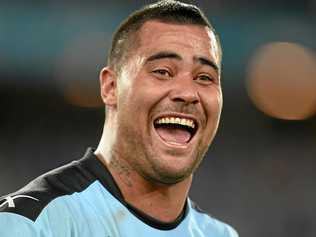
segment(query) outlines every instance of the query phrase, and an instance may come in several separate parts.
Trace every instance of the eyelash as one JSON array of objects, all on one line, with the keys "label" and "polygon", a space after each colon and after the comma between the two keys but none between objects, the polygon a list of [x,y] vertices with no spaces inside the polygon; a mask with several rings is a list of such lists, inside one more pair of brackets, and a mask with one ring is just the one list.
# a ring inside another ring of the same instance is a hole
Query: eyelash
[{"label": "eyelash", "polygon": [[[214,83],[214,81],[215,81],[213,77],[207,74],[199,74],[193,79],[202,84],[207,84]],[[156,74],[161,77],[168,78],[173,77],[172,73],[167,69],[160,68],[162,69],[156,69],[152,71],[152,73]]]},{"label": "eyelash", "polygon": [[214,82],[214,78],[210,76],[205,74],[200,74],[202,75],[198,75],[195,80],[199,80],[204,82],[202,83]]},{"label": "eyelash", "polygon": [[[152,72],[161,76],[172,77],[172,75],[169,70],[165,69],[157,69]],[[166,75],[167,72],[168,75]]]}]

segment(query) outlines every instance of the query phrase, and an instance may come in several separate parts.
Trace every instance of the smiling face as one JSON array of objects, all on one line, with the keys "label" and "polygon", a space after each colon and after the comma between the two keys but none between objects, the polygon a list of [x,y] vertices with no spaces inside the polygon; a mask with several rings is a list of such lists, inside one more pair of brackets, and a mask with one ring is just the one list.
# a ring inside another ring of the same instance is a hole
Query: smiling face
[{"label": "smiling face", "polygon": [[190,176],[198,166],[214,137],[218,126],[222,104],[222,96],[219,71],[220,63],[219,49],[213,33],[206,27],[194,25],[184,25],[163,23],[158,21],[148,21],[141,28],[138,33],[139,44],[136,49],[132,49],[131,55],[123,68],[117,83],[117,97],[115,111],[116,115],[117,131],[113,149],[117,157],[123,159],[144,178],[154,182],[169,184],[176,183]]}]

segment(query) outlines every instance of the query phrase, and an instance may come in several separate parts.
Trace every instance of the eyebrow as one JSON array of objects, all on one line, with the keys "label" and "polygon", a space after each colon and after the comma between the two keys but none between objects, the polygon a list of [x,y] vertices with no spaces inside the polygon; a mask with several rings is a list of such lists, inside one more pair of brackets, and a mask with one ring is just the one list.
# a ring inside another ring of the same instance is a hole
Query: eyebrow
[{"label": "eyebrow", "polygon": [[[173,52],[167,51],[162,51],[152,55],[146,59],[145,63],[151,62],[156,60],[165,59],[171,59],[182,60],[182,57],[178,54]],[[202,65],[206,65],[209,66],[218,72],[219,71],[219,67],[216,64],[216,63],[204,57],[200,57],[194,56],[194,59],[193,57],[194,62],[197,62]]]},{"label": "eyebrow", "polygon": [[194,61],[196,61],[200,63],[202,65],[206,65],[211,67],[216,70],[217,73],[219,70],[219,68],[216,64],[216,63],[204,57],[194,57]]},{"label": "eyebrow", "polygon": [[182,60],[182,57],[179,55],[173,52],[166,51],[162,51],[152,55],[148,58],[147,57],[146,63],[149,62],[162,59],[173,59]]}]

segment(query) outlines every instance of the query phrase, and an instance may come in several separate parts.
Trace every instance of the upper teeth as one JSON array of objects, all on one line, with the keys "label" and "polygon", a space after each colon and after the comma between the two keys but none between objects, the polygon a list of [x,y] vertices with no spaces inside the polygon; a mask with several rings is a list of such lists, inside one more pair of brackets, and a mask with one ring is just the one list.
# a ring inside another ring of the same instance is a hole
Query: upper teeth
[{"label": "upper teeth", "polygon": [[184,118],[174,117],[163,117],[165,118],[160,118],[154,123],[159,124],[177,124],[187,126],[193,128],[195,128],[195,124],[193,120]]}]

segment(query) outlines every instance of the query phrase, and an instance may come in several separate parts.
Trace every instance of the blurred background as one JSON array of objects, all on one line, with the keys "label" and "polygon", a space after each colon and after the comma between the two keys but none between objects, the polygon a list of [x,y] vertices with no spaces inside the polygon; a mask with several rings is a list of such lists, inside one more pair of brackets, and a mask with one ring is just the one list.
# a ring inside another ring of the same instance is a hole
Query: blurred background
[{"label": "blurred background", "polygon": [[[190,195],[201,207],[212,215],[233,225],[243,237],[316,237],[316,231],[316,86],[316,0],[291,1],[287,0],[205,0],[195,2],[203,9],[221,36],[224,52],[222,81],[224,94],[224,106],[221,125],[218,134],[194,180]],[[119,23],[131,12],[149,1],[106,0],[78,1],[6,1],[0,0],[0,196],[16,190],[40,174],[82,156],[88,146],[97,146],[103,127],[104,109],[99,96],[98,75],[105,62],[112,34]]]}]

